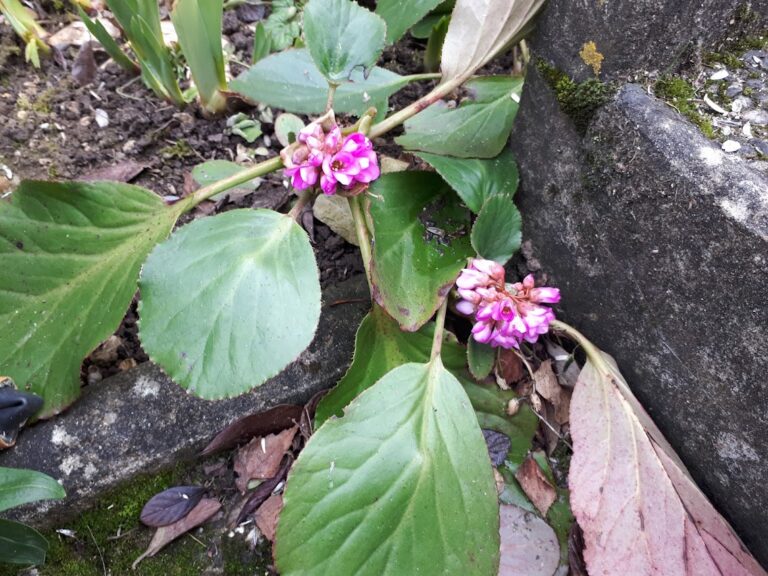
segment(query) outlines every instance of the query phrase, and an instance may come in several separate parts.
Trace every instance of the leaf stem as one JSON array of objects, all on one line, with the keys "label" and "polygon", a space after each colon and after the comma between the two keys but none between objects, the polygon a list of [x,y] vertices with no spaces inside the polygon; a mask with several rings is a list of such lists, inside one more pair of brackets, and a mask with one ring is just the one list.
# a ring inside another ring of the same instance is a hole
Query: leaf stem
[{"label": "leaf stem", "polygon": [[438,310],[436,318],[436,323],[432,346],[430,360],[432,361],[440,355],[443,342],[444,326],[448,301],[447,296]]},{"label": "leaf stem", "polygon": [[566,323],[554,319],[549,326],[554,330],[564,334],[579,344],[585,352],[588,358],[595,366],[598,370],[604,373],[608,373],[613,372],[611,368],[606,362],[603,355],[598,348],[583,335],[580,331]]},{"label": "leaf stem", "polygon": [[442,77],[442,73],[436,72],[434,73],[424,73],[408,75],[404,76],[401,80],[405,80],[409,82],[413,81],[428,80],[439,79]]},{"label": "leaf stem", "polygon": [[371,128],[370,135],[371,139],[381,136],[387,132],[400,125],[410,118],[445,96],[449,94],[464,82],[467,78],[459,77],[440,84],[423,97],[397,112],[391,115],[381,122],[375,125]]},{"label": "leaf stem", "polygon": [[372,260],[371,241],[370,235],[362,208],[361,201],[361,196],[348,197],[349,206],[354,220],[356,234],[362,258],[371,296],[373,295],[373,279],[371,273],[371,264]]},{"label": "leaf stem", "polygon": [[288,213],[288,216],[294,219],[298,224],[304,207],[314,199],[316,195],[316,191],[313,186],[302,191],[298,199],[295,204]]},{"label": "leaf stem", "polygon": [[329,112],[333,107],[334,98],[338,85],[329,81],[329,86],[326,105],[325,112]]},{"label": "leaf stem", "polygon": [[268,160],[256,164],[228,177],[196,190],[193,194],[180,201],[176,204],[184,212],[188,211],[207,199],[215,195],[249,181],[257,177],[262,176],[282,168],[283,164],[282,160],[278,155]]}]

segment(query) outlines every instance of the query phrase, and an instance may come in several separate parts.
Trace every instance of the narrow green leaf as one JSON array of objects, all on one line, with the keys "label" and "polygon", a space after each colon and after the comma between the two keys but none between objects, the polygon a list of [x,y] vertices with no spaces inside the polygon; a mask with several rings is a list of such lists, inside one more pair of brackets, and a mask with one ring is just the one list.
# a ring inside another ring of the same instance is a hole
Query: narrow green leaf
[{"label": "narrow green leaf", "polygon": [[202,105],[213,113],[218,112],[226,105],[226,99],[220,93],[227,88],[224,59],[221,41],[222,29],[223,0],[178,0],[170,16],[178,36],[179,43],[189,66],[192,77],[197,88]]},{"label": "narrow green leaf", "polygon": [[266,29],[263,23],[259,22],[256,26],[254,34],[254,46],[252,54],[252,64],[255,64],[270,54],[272,49],[271,35]]},{"label": "narrow green leaf", "polygon": [[494,196],[487,200],[473,226],[471,238],[473,246],[479,255],[485,259],[498,261],[501,265],[505,264],[520,247],[522,239],[522,217],[513,203],[509,198],[502,196]]},{"label": "narrow green leaf", "polygon": [[397,143],[408,149],[464,158],[493,158],[501,152],[507,142],[518,108],[523,86],[523,77],[511,77],[491,76],[471,80],[464,85],[472,94],[471,98],[455,108],[450,108],[443,102],[437,102],[404,123],[406,134],[395,139]]},{"label": "narrow green leaf", "polygon": [[376,13],[383,18],[387,26],[386,40],[388,44],[394,43],[401,38],[404,33],[410,28],[417,23],[440,4],[442,0],[379,0],[376,5]]},{"label": "narrow green leaf", "polygon": [[0,512],[28,503],[45,499],[58,499],[63,498],[67,495],[61,485],[51,477],[33,470],[17,469],[0,467]]},{"label": "narrow green leaf", "polygon": [[100,43],[109,55],[116,63],[129,72],[136,73],[139,69],[138,65],[130,58],[126,54],[109,33],[100,21],[91,19],[82,8],[79,4],[76,4],[79,16],[89,31]]},{"label": "narrow green leaf", "polygon": [[[360,394],[372,386],[381,378],[393,369],[409,362],[425,363],[429,362],[434,331],[434,322],[429,322],[415,332],[403,332],[395,320],[390,317],[382,308],[375,304],[370,312],[363,320],[356,334],[354,357],[350,368],[334,389],[321,399],[315,414],[315,426],[319,427],[325,420],[334,415],[341,416],[345,407]],[[446,367],[459,378],[466,370],[465,351],[452,334],[446,332],[446,336],[441,354]]]},{"label": "narrow green leaf", "polygon": [[48,549],[48,543],[42,535],[32,528],[17,522],[0,518],[0,563],[6,563],[22,565],[38,565],[44,563]]},{"label": "narrow green leaf", "polygon": [[353,71],[359,69],[368,70],[375,65],[383,49],[386,32],[386,24],[380,17],[351,0],[311,0],[306,6],[304,12],[304,35],[307,46],[317,67],[330,83],[339,84],[349,79]]},{"label": "narrow green leaf", "polygon": [[506,147],[497,157],[489,159],[462,159],[423,152],[416,152],[417,156],[432,166],[459,195],[471,211],[478,214],[485,203],[490,197],[499,195],[513,198],[519,183],[519,172],[512,151]]},{"label": "narrow green leaf", "polygon": [[474,254],[468,238],[469,213],[460,206],[457,198],[436,173],[411,171],[386,174],[371,185],[370,215],[373,225],[374,246],[373,257],[373,272],[377,300],[404,329],[414,331],[426,323],[435,312],[449,292],[468,258]]},{"label": "narrow green leaf", "polygon": [[[179,87],[175,68],[171,58],[170,52],[163,42],[162,35],[159,31],[159,15],[157,23],[151,22],[138,14],[132,18],[130,28],[127,32],[131,45],[138,57],[142,73],[142,78],[149,88],[161,97],[176,105],[183,105],[185,101]],[[158,27],[158,31],[153,30]]]},{"label": "narrow green leaf", "polygon": [[84,183],[59,183],[26,181],[11,195],[11,203],[0,201],[0,303],[0,371],[13,378],[20,387],[43,397],[45,404],[40,416],[48,418],[73,402],[80,394],[80,367],[82,359],[117,328],[135,292],[139,269],[150,250],[169,233],[178,215],[178,209],[168,207],[152,192],[135,186],[110,182]]},{"label": "narrow green leaf", "polygon": [[442,48],[448,29],[450,21],[450,16],[446,15],[441,18],[433,28],[428,40],[424,55],[424,67],[427,72],[434,72],[439,71]]},{"label": "narrow green leaf", "polygon": [[216,216],[194,221],[175,232],[171,238],[153,251],[143,268],[141,278],[140,335],[145,351],[178,383],[189,391],[206,399],[216,399],[244,393],[275,375],[296,358],[312,341],[320,316],[320,296],[319,275],[312,248],[305,232],[288,216],[269,210],[234,210]]},{"label": "narrow green leaf", "polygon": [[468,342],[467,351],[468,366],[471,374],[478,380],[482,380],[488,376],[493,369],[496,357],[496,349],[488,345],[477,342],[474,338],[470,338]]},{"label": "narrow green leaf", "polygon": [[496,576],[499,561],[498,504],[492,472],[484,440],[462,387],[437,358],[429,364],[406,364],[391,371],[350,405],[343,418],[329,421],[313,435],[294,466],[288,480],[276,540],[276,563],[281,574],[354,574],[359,575],[410,574],[464,574]]},{"label": "narrow green leaf", "polygon": [[[252,101],[278,107],[289,112],[308,114],[322,113],[325,109],[327,98],[327,82],[314,64],[306,49],[295,49],[271,55],[261,60],[230,83],[230,89]],[[350,113],[360,116],[371,106],[386,99],[406,85],[410,79],[375,66],[366,79],[361,70],[353,71],[350,82],[341,84],[337,89],[334,100],[334,111],[344,113]]]}]

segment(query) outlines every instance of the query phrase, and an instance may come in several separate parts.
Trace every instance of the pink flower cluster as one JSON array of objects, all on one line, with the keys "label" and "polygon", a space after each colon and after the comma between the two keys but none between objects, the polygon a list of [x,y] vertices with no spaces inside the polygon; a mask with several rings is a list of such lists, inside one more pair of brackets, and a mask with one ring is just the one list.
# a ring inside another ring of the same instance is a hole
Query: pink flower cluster
[{"label": "pink flower cluster", "polygon": [[320,122],[313,122],[301,130],[298,136],[298,145],[284,161],[286,167],[284,173],[291,181],[292,186],[299,191],[315,186],[319,182],[324,193],[328,195],[336,194],[338,185],[349,191],[360,185],[366,185],[379,177],[380,173],[377,156],[369,139],[362,133],[356,132],[342,138],[341,130],[334,124],[327,133]]},{"label": "pink flower cluster", "polygon": [[545,287],[536,288],[532,274],[526,276],[523,281],[510,285],[504,285],[505,272],[503,267],[496,262],[480,259],[474,259],[468,268],[464,269],[456,283],[461,300],[456,307],[459,312],[469,316],[474,315],[476,322],[472,330],[472,335],[476,341],[489,344],[494,347],[518,348],[523,341],[534,342],[549,330],[549,325],[555,318],[553,310],[540,304],[554,304],[560,301],[560,292],[557,288]]}]

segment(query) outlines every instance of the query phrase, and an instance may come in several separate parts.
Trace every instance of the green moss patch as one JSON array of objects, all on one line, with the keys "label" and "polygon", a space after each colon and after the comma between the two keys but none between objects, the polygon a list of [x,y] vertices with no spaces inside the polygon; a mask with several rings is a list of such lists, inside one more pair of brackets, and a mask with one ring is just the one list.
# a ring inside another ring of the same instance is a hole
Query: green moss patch
[{"label": "green moss patch", "polygon": [[662,76],[654,86],[655,95],[673,105],[679,112],[685,116],[701,130],[703,134],[709,138],[715,138],[715,133],[711,121],[705,116],[699,112],[693,100],[696,98],[696,89],[691,83],[684,79],[676,76]]}]

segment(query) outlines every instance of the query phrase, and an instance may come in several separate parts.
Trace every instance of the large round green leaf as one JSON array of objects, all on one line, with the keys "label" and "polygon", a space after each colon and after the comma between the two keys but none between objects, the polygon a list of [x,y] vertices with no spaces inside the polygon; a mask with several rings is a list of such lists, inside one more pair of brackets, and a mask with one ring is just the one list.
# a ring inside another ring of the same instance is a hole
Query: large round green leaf
[{"label": "large round green leaf", "polygon": [[0,467],[0,512],[24,504],[45,499],[57,499],[64,498],[66,494],[62,486],[55,480],[49,476],[33,470],[19,469]]},{"label": "large round green leaf", "polygon": [[44,563],[48,549],[48,543],[42,535],[32,528],[17,522],[0,518],[0,563],[6,563],[22,565],[36,565]]},{"label": "large round green leaf", "polygon": [[59,412],[74,401],[80,393],[80,366],[84,357],[117,328],[134,294],[140,266],[153,246],[168,235],[179,213],[178,209],[165,206],[161,199],[146,189],[112,182],[82,183],[61,183],[26,181],[12,194],[10,203],[0,201],[0,353],[0,372],[12,377],[21,387],[44,397],[45,403],[40,416],[47,417]]},{"label": "large round green leaf", "polygon": [[[274,54],[262,59],[230,83],[230,89],[252,101],[262,103],[295,113],[312,114],[324,112],[327,101],[327,82],[317,68],[307,50],[297,49]],[[387,101],[388,97],[405,86],[410,79],[380,67],[374,67],[366,77],[361,69],[352,72],[351,81],[340,85],[335,93],[334,111],[362,115],[370,106]]]},{"label": "large round green leaf", "polygon": [[[314,425],[319,426],[328,418],[334,415],[341,416],[345,407],[361,393],[373,385],[386,374],[398,366],[412,362],[424,363],[429,362],[435,326],[433,322],[429,322],[415,332],[403,332],[397,322],[393,319],[380,307],[374,303],[371,311],[363,320],[356,334],[354,358],[347,372],[334,389],[322,398],[316,409]],[[466,367],[466,354],[464,348],[451,333],[446,331],[441,354],[446,367],[459,377]]]},{"label": "large round green leaf", "polygon": [[389,373],[350,405],[343,418],[328,421],[309,441],[289,476],[276,538],[276,562],[281,574],[429,575],[457,574],[496,576],[499,561],[498,508],[496,491],[487,449],[468,398],[458,381],[445,369],[438,357],[429,364],[405,364]]},{"label": "large round green leaf", "polygon": [[376,13],[384,19],[387,25],[387,43],[394,43],[412,26],[416,24],[420,21],[432,10],[441,4],[442,0],[379,0],[376,4]]},{"label": "large round green leaf", "polygon": [[384,175],[371,186],[370,213],[374,230],[373,273],[377,298],[387,311],[405,330],[414,331],[427,322],[447,295],[468,258],[474,254],[469,241],[469,213],[461,207],[458,198],[436,173],[408,171]]},{"label": "large round green leaf", "polygon": [[471,97],[457,107],[450,107],[441,101],[430,106],[405,122],[405,134],[395,139],[397,143],[408,149],[464,158],[493,158],[501,152],[507,142],[518,108],[523,86],[523,77],[489,76],[469,81],[464,86],[470,91]]},{"label": "large round green leaf", "polygon": [[496,157],[491,159],[463,158],[450,157],[422,152],[415,154],[433,167],[459,195],[470,210],[476,214],[480,212],[486,200],[494,196],[505,196],[511,199],[516,192],[519,182],[519,172],[511,150],[507,148]]},{"label": "large round green leaf", "polygon": [[304,12],[304,34],[307,46],[318,69],[331,82],[339,84],[349,79],[354,69],[369,69],[374,66],[384,46],[386,24],[383,19],[351,0],[311,0],[306,6]]},{"label": "large round green leaf", "polygon": [[471,241],[474,248],[481,257],[488,260],[494,260],[503,265],[509,260],[520,247],[522,240],[522,217],[513,202],[506,196],[494,196],[487,200],[474,223],[471,235]]},{"label": "large round green leaf", "polygon": [[310,344],[319,320],[320,310],[319,276],[313,252],[305,232],[290,217],[268,210],[236,210],[196,221],[182,228],[152,252],[141,274],[140,336],[146,352],[180,385],[203,398],[216,399],[244,393],[278,373]]}]

